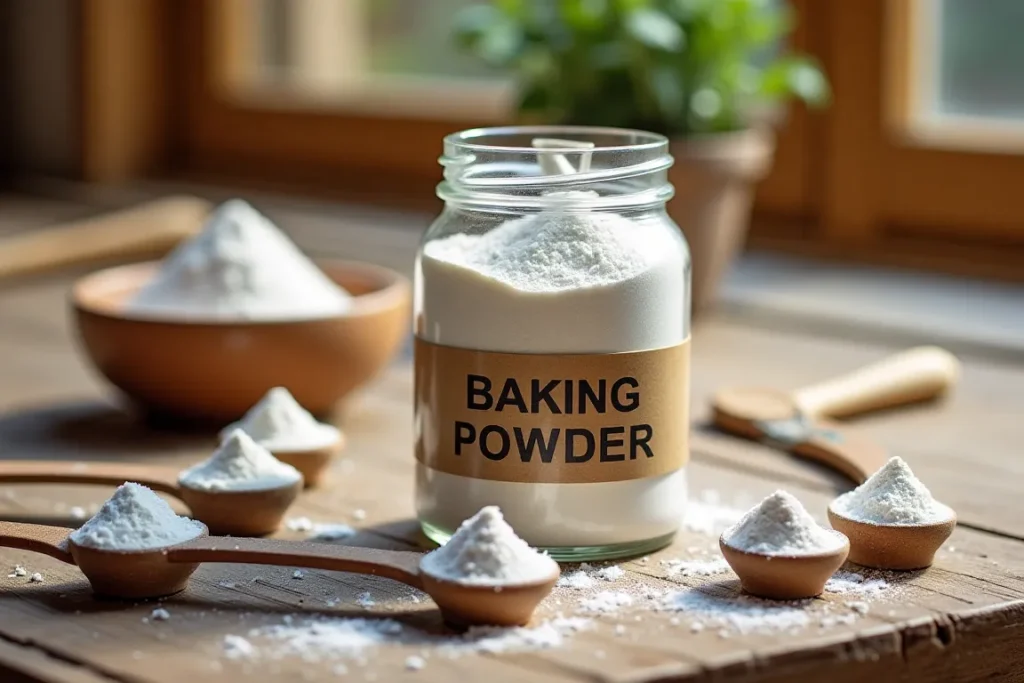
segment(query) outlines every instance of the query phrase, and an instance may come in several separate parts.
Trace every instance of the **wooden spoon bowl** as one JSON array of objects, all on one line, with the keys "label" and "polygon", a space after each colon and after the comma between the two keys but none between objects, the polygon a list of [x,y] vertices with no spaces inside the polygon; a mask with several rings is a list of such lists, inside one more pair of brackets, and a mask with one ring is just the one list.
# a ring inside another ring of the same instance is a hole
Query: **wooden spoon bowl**
[{"label": "wooden spoon bowl", "polygon": [[933,563],[936,552],[952,533],[956,525],[956,514],[950,509],[951,518],[937,523],[917,525],[882,525],[853,520],[838,513],[829,506],[828,515],[831,525],[849,538],[850,544],[849,560],[866,567],[891,570],[911,570],[927,568]]},{"label": "wooden spoon bowl", "polygon": [[497,587],[467,585],[439,579],[428,574],[421,569],[420,574],[424,589],[432,598],[438,606],[446,623],[458,628],[481,624],[500,626],[522,626],[528,623],[537,606],[552,590],[559,577],[558,571],[550,578],[537,583]]},{"label": "wooden spoon bowl", "polygon": [[815,597],[821,594],[827,581],[844,563],[850,550],[850,542],[844,537],[842,546],[833,551],[810,555],[768,555],[739,550],[729,545],[722,537],[719,543],[724,557],[740,579],[743,589],[750,594],[767,599],[789,600]]},{"label": "wooden spoon bowl", "polygon": [[204,490],[190,487],[179,481],[180,497],[190,509],[194,518],[202,520],[208,527],[212,534],[220,536],[264,536],[272,533],[279,528],[288,509],[298,496],[303,487],[302,479],[284,486],[255,490]]},{"label": "wooden spoon bowl", "polygon": [[72,289],[72,302],[79,335],[86,355],[110,382],[147,411],[177,418],[225,423],[238,419],[271,388],[285,385],[301,405],[315,414],[328,414],[336,404],[383,369],[403,343],[410,327],[410,287],[406,278],[388,269],[364,263],[329,261],[318,264],[329,277],[355,295],[352,309],[344,314],[315,320],[268,322],[194,322],[154,319],[126,312],[126,301],[153,276],[159,264],[143,263],[103,270],[80,279]]},{"label": "wooden spoon bowl", "polygon": [[[170,563],[167,558],[167,548],[135,551],[123,551],[100,549],[78,545],[68,537],[66,545],[74,561],[89,581],[95,593],[99,596],[120,599],[152,599],[175,594],[184,590],[190,577],[198,567],[198,563]],[[205,527],[201,536],[208,536],[208,531]]]}]

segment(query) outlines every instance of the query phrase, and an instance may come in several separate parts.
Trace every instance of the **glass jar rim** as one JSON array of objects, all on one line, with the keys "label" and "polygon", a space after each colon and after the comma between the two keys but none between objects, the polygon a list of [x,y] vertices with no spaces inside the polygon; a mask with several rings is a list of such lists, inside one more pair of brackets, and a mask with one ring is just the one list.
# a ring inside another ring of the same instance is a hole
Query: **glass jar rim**
[{"label": "glass jar rim", "polygon": [[[504,152],[513,153],[536,153],[538,148],[530,146],[493,145],[475,141],[488,137],[521,135],[525,136],[557,138],[570,135],[589,136],[600,135],[643,138],[647,141],[618,145],[595,145],[590,152],[654,151],[662,148],[667,151],[669,144],[668,138],[658,133],[628,128],[549,124],[540,125],[481,127],[459,131],[446,136],[443,142],[470,151]],[[564,148],[548,147],[544,150],[551,152],[580,152],[578,148],[568,147]]]}]

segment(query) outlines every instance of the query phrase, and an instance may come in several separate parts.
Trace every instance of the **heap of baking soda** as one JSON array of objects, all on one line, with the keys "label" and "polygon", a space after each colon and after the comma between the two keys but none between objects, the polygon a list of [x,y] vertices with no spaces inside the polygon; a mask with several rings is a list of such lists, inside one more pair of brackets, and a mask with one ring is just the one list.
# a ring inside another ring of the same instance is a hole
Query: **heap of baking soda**
[{"label": "heap of baking soda", "polygon": [[776,491],[746,513],[742,519],[724,533],[723,538],[728,545],[738,550],[759,554],[792,556],[817,554],[837,550],[846,542],[844,537],[837,532],[819,526],[798,500],[788,492]]},{"label": "heap of baking soda", "polygon": [[192,321],[257,320],[269,321],[308,319],[335,315],[345,312],[351,305],[351,296],[327,277],[269,220],[244,201],[232,200],[219,207],[196,237],[181,245],[165,259],[157,275],[128,302],[128,312],[141,316]]},{"label": "heap of baking soda", "polygon": [[340,431],[335,427],[319,422],[297,402],[285,387],[274,387],[237,422],[226,428],[222,434],[226,435],[235,429],[241,429],[262,446],[272,451],[298,451],[322,448],[336,443],[341,437]]},{"label": "heap of baking soda", "polygon": [[79,546],[109,550],[127,551],[151,549],[170,546],[196,538],[204,532],[203,525],[190,519],[176,515],[169,505],[151,490],[141,485],[129,482],[119,487],[110,499],[105,502],[96,515],[70,534],[70,539]]},{"label": "heap of baking soda", "polygon": [[548,556],[535,550],[519,537],[504,519],[498,507],[488,506],[480,510],[477,514],[463,522],[446,544],[425,556],[421,562],[421,570],[438,579],[470,585],[499,586],[530,583],[554,576],[558,570],[558,564]]},{"label": "heap of baking soda", "polygon": [[263,490],[288,486],[299,482],[303,476],[295,468],[278,460],[265,448],[257,443],[241,429],[232,431],[210,458],[182,472],[179,478],[180,485],[193,489],[209,491],[225,490],[240,491]]},{"label": "heap of baking soda", "polygon": [[885,525],[914,525],[940,523],[950,519],[954,516],[952,509],[936,500],[928,489],[913,473],[905,461],[898,457],[893,457],[880,469],[854,490],[839,497],[832,504],[832,509],[844,517],[857,521]]}]

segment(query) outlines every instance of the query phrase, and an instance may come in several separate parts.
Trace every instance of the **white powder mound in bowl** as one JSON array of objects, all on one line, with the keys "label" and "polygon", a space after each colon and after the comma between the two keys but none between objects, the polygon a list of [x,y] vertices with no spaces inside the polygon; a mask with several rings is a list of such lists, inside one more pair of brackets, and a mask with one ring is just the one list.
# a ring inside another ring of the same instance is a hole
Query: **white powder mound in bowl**
[{"label": "white powder mound in bowl", "polygon": [[558,571],[558,564],[548,556],[537,551],[516,535],[514,530],[505,522],[499,507],[487,506],[463,523],[444,546],[424,556],[420,565],[422,571],[439,580],[477,586],[507,586],[538,582],[553,577]]},{"label": "white powder mound in bowl", "polygon": [[156,276],[128,302],[127,312],[134,316],[164,320],[200,322],[237,321],[283,321],[312,319],[339,315],[351,307],[351,296],[323,273],[269,220],[244,201],[232,200],[222,205],[209,219],[200,234],[175,249],[165,260]]},{"label": "white powder mound in bowl", "polygon": [[880,469],[854,490],[839,497],[831,505],[832,511],[851,520],[882,525],[915,525],[939,523],[952,519],[955,515],[951,508],[935,500],[928,488],[915,476],[905,461],[898,457],[893,457]]},{"label": "white powder mound in bowl", "polygon": [[126,551],[142,550],[165,547],[185,542],[201,535],[204,530],[203,525],[190,519],[176,515],[170,506],[152,491],[141,485],[129,482],[119,487],[110,499],[106,501],[97,513],[81,527],[70,534],[71,541],[80,546],[105,550]]},{"label": "white powder mound in bowl", "polygon": [[341,437],[341,431],[334,427],[319,422],[297,402],[285,387],[274,387],[237,422],[230,425],[221,432],[221,436],[225,437],[236,429],[241,429],[262,446],[272,451],[297,451],[318,449],[335,444]]},{"label": "white powder mound in bowl", "polygon": [[739,522],[724,532],[723,537],[726,544],[735,549],[757,554],[787,556],[810,555],[836,551],[844,545],[846,538],[837,532],[819,526],[796,498],[786,491],[776,491],[746,513]]},{"label": "white powder mound in bowl", "polygon": [[257,443],[242,430],[235,430],[224,440],[219,448],[206,460],[183,471],[179,477],[179,484],[190,489],[206,491],[248,491],[263,490],[293,485],[301,480],[302,474],[293,467],[278,460],[265,448]]}]

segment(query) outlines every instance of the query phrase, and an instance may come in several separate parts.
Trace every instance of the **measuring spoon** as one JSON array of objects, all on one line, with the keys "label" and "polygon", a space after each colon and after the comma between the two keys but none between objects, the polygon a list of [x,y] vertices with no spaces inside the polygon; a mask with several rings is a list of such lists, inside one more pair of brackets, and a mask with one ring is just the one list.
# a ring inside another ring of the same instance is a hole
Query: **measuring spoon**
[{"label": "measuring spoon", "polygon": [[131,481],[178,498],[188,506],[194,518],[206,525],[214,535],[261,536],[274,532],[280,525],[287,510],[303,488],[302,480],[271,488],[252,490],[202,490],[179,484],[179,471],[166,466],[62,461],[0,461],[0,483],[49,483],[119,485]]},{"label": "measuring spoon", "polygon": [[0,546],[43,553],[69,564],[77,564],[98,594],[117,598],[138,599],[159,597],[176,593],[184,588],[188,578],[202,562],[235,563],[301,567],[382,576],[424,591],[433,598],[446,622],[459,626],[484,625],[515,626],[527,624],[537,605],[550,593],[560,574],[556,564],[551,576],[534,582],[493,586],[465,585],[432,575],[421,569],[422,553],[269,539],[201,537],[173,546],[139,551],[111,551],[79,546],[69,538],[67,529],[24,523],[0,522]]}]

